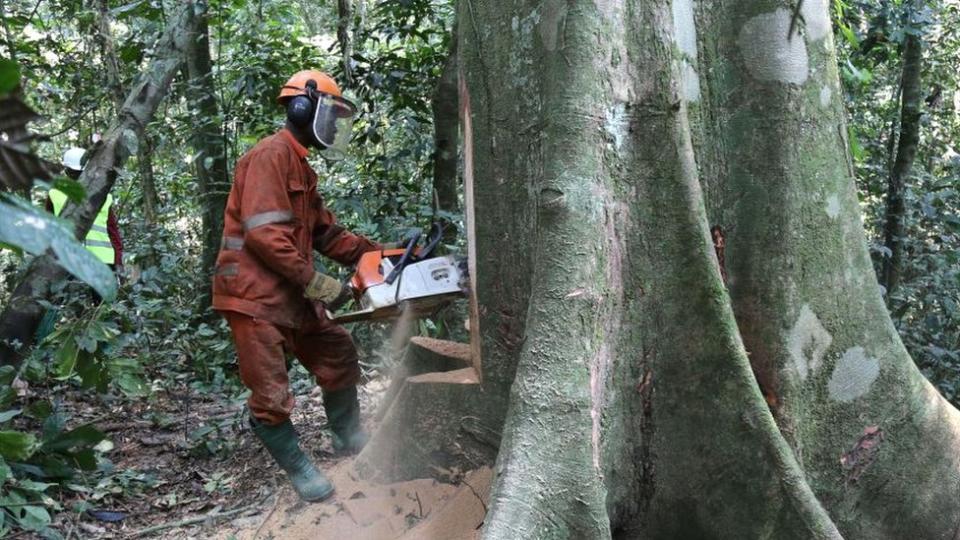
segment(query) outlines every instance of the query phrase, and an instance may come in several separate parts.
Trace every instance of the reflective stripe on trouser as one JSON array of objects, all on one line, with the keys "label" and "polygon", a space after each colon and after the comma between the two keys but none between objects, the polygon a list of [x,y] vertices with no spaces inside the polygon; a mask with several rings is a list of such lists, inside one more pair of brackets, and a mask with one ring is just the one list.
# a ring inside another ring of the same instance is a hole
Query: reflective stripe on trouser
[{"label": "reflective stripe on trouser", "polygon": [[267,321],[233,312],[224,312],[232,332],[237,351],[241,380],[252,391],[247,403],[253,415],[262,422],[273,425],[278,424],[288,419],[294,406],[294,399],[289,387],[285,353],[293,353],[304,367],[313,375],[324,390],[329,391],[355,386],[360,381],[360,371],[356,349],[348,331],[325,318],[319,319],[311,313],[298,330],[275,325]]}]

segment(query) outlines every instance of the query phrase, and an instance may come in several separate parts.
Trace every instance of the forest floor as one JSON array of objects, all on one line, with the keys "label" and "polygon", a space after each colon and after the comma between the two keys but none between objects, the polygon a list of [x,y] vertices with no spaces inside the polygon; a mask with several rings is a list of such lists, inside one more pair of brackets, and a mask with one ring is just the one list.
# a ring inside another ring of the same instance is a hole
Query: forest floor
[{"label": "forest floor", "polygon": [[[53,526],[67,538],[265,539],[426,539],[449,540],[474,538],[486,511],[486,498],[492,474],[489,468],[468,473],[454,484],[425,479],[380,486],[361,480],[352,467],[352,458],[333,454],[328,434],[322,429],[325,419],[320,391],[304,374],[292,384],[298,401],[292,418],[301,435],[301,446],[332,479],[338,492],[325,503],[301,503],[276,465],[245,425],[242,399],[227,399],[215,393],[194,390],[185,382],[178,391],[163,390],[144,400],[102,400],[92,403],[87,392],[63,392],[60,405],[72,415],[72,423],[92,422],[107,434],[114,447],[105,455],[113,462],[116,472],[102,480],[95,489],[61,501],[66,510],[58,515]],[[361,387],[361,402],[365,427],[373,431],[373,414],[389,381],[381,376]],[[17,538],[30,538],[21,532]]]}]

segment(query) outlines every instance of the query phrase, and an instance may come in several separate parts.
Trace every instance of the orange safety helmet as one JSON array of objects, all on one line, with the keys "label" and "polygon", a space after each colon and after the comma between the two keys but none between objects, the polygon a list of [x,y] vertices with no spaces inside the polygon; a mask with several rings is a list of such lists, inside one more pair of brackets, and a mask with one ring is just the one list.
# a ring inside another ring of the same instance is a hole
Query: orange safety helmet
[{"label": "orange safety helmet", "polygon": [[334,79],[325,73],[315,70],[303,70],[294,74],[281,89],[278,99],[282,104],[286,99],[301,95],[307,95],[305,88],[308,81],[313,80],[316,84],[316,90],[337,97],[341,97],[341,91]]}]

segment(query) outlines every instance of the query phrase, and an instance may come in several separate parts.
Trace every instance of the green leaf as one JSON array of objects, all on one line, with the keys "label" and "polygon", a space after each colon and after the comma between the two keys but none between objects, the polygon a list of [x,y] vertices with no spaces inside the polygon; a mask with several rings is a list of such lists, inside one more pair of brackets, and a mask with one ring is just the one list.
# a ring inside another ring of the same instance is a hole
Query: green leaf
[{"label": "green leaf", "polygon": [[76,428],[46,441],[42,445],[41,450],[45,452],[60,452],[75,448],[91,448],[106,438],[105,434],[97,430],[92,424],[88,424]]},{"label": "green leaf", "polygon": [[42,440],[47,441],[52,440],[61,434],[65,428],[66,420],[66,416],[61,413],[55,413],[47,417],[44,421],[42,427]]},{"label": "green leaf", "polygon": [[6,422],[19,415],[22,411],[19,409],[15,409],[11,410],[0,412],[0,423]]},{"label": "green leaf", "polygon": [[115,375],[115,383],[124,394],[130,397],[142,397],[149,394],[149,388],[145,380],[136,374],[126,372]]},{"label": "green leaf", "polygon": [[45,492],[48,488],[57,485],[54,483],[50,483],[38,482],[31,480],[17,480],[16,486],[21,489],[28,491],[37,492]]},{"label": "green leaf", "polygon": [[77,362],[80,350],[75,339],[70,334],[55,355],[54,360],[55,363],[53,369],[54,376],[59,379],[64,379],[70,377],[74,372]]},{"label": "green leaf", "polygon": [[105,389],[109,379],[109,372],[106,367],[95,361],[91,355],[85,353],[80,356],[77,367],[77,373],[81,379],[81,387],[88,389],[94,388],[101,389]]},{"label": "green leaf", "polygon": [[96,452],[92,449],[85,449],[68,454],[76,463],[79,468],[86,471],[92,471],[96,470],[97,466]]},{"label": "green leaf", "polygon": [[11,469],[1,457],[0,459],[0,485],[6,482],[7,479],[11,478],[13,474]]},{"label": "green leaf", "polygon": [[0,95],[6,94],[12,91],[18,86],[20,79],[20,71],[17,63],[9,59],[4,58],[0,60]]},{"label": "green leaf", "polygon": [[17,197],[6,195],[0,201],[0,212],[4,217],[0,222],[0,242],[16,245],[33,255],[40,255],[51,249],[64,269],[91,286],[108,302],[115,298],[117,283],[112,271],[76,240],[68,224],[34,208],[27,202]]},{"label": "green leaf", "polygon": [[24,411],[24,414],[29,417],[42,421],[48,418],[53,413],[53,405],[48,401],[39,401],[27,406]]},{"label": "green leaf", "polygon": [[36,438],[31,434],[15,431],[8,431],[0,431],[0,456],[9,461],[21,461],[30,457],[33,453],[36,445]]},{"label": "green leaf", "polygon": [[6,365],[1,367],[0,368],[0,385],[10,385],[13,381],[16,376],[17,372],[15,367],[11,365]]},{"label": "green leaf", "polygon": [[848,136],[851,154],[855,161],[861,161],[865,157],[865,153],[857,135],[856,131],[853,127],[848,125]]},{"label": "green leaf", "polygon": [[86,191],[83,185],[76,180],[71,179],[67,177],[59,177],[53,182],[53,187],[66,195],[72,201],[76,203],[82,203],[85,199],[86,195]]},{"label": "green leaf", "polygon": [[51,522],[51,518],[47,510],[44,507],[31,505],[22,507],[23,511],[23,515],[18,520],[21,527],[26,530],[39,530],[48,526]]},{"label": "green leaf", "polygon": [[860,42],[859,40],[851,28],[845,24],[841,24],[839,27],[841,33],[845,40],[851,47],[856,48],[860,48]]},{"label": "green leaf", "polygon": [[17,397],[17,394],[15,389],[9,386],[4,387],[0,387],[0,408],[6,408],[13,404]]}]

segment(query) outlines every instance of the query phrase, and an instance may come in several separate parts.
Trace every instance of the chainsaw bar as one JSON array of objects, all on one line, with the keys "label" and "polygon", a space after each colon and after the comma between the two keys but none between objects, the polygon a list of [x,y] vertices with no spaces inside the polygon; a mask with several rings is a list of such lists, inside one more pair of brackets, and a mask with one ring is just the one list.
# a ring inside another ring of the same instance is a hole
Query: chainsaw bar
[{"label": "chainsaw bar", "polygon": [[379,308],[372,308],[339,314],[332,314],[331,321],[340,324],[354,322],[376,320],[387,320],[399,318],[405,311],[409,311],[414,318],[422,318],[430,315],[447,305],[455,299],[464,297],[462,293],[452,293],[448,294],[437,295],[413,299],[402,302],[398,305],[390,305]]}]

